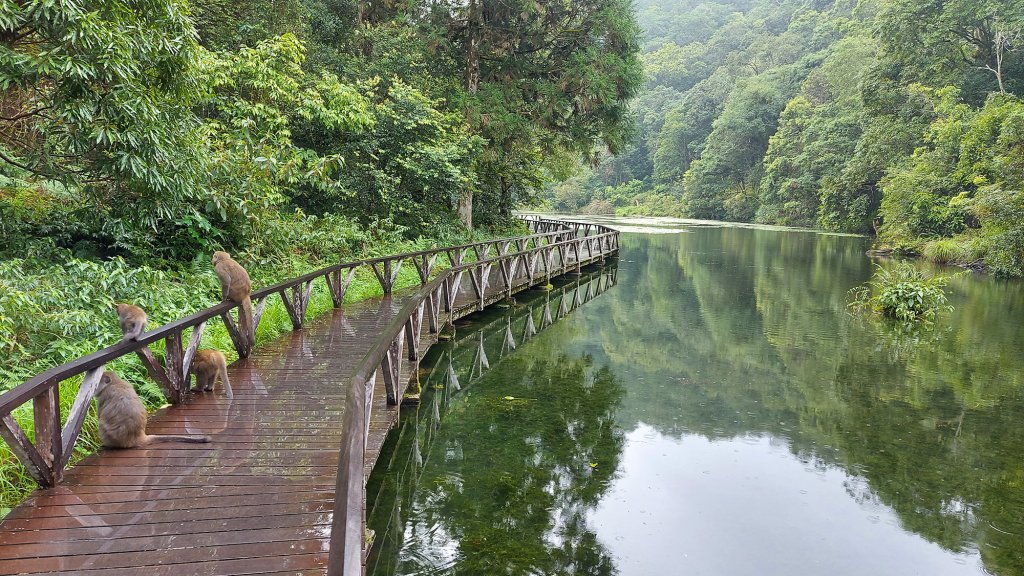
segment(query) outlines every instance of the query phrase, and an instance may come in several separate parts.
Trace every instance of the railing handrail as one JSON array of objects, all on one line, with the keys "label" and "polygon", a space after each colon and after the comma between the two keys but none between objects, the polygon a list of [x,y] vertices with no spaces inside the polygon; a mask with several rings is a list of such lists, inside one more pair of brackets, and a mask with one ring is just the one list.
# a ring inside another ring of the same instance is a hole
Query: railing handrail
[{"label": "railing handrail", "polygon": [[332,265],[274,285],[262,288],[253,292],[251,298],[255,300],[320,277],[330,273],[355,267],[375,264],[400,259],[408,259],[423,256],[428,256],[460,250],[468,250],[480,246],[507,241],[526,240],[561,235],[567,231],[558,231],[495,239],[460,245],[437,248],[348,262]]},{"label": "railing handrail", "polygon": [[[153,343],[227,313],[240,305],[232,302],[222,302],[185,317],[165,324],[144,333],[136,341],[122,341],[67,363],[53,367],[0,395],[0,417],[5,416],[47,388],[148,346]],[[252,292],[250,299],[255,301],[338,271],[387,262],[471,249],[506,241],[525,241],[561,235],[566,231],[555,231],[524,236],[487,240],[478,242],[340,263],[311,272]]]},{"label": "railing handrail", "polygon": [[[342,443],[336,479],[335,508],[332,520],[331,543],[328,565],[328,574],[361,574],[363,517],[355,515],[351,511],[363,507],[365,449],[367,432],[366,393],[367,382],[375,378],[376,371],[392,342],[400,334],[409,318],[416,312],[424,299],[446,281],[452,272],[449,268],[410,298],[360,361],[350,381],[346,396],[342,434]],[[334,543],[340,543],[341,552],[337,554]]]}]

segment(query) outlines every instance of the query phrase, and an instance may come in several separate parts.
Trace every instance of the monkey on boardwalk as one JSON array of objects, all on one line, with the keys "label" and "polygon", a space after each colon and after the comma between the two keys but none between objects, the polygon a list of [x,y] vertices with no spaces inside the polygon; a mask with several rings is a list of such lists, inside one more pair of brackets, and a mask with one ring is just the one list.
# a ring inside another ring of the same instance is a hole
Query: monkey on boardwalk
[{"label": "monkey on boardwalk", "polygon": [[226,357],[219,351],[211,349],[201,349],[196,352],[192,365],[192,372],[195,376],[196,386],[193,391],[196,392],[213,391],[216,378],[219,374],[225,394],[228,398],[233,398],[233,394],[227,371]]},{"label": "monkey on boardwalk", "polygon": [[141,308],[131,304],[121,303],[117,303],[116,307],[119,318],[121,328],[124,335],[123,341],[136,340],[145,330],[147,325],[148,319],[146,312]]},{"label": "monkey on boardwalk", "polygon": [[239,315],[239,329],[251,346],[254,342],[255,335],[251,325],[253,314],[250,296],[251,292],[251,284],[249,276],[245,269],[234,260],[227,252],[218,251],[213,254],[212,260],[215,271],[221,283],[223,300],[237,303],[241,305],[243,311]]},{"label": "monkey on boardwalk", "polygon": [[197,443],[209,442],[210,438],[203,436],[150,435],[145,432],[147,417],[146,409],[131,384],[125,381],[112,371],[105,371],[100,381],[96,396],[100,438],[103,446],[111,448],[124,448],[143,447],[151,443],[175,441]]}]

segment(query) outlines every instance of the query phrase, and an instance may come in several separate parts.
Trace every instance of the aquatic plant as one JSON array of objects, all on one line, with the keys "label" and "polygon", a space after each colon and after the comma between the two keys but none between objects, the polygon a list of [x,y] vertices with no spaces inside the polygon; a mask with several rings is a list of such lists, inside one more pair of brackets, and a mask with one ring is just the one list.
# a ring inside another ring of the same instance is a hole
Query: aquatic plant
[{"label": "aquatic plant", "polygon": [[906,262],[900,262],[888,268],[878,265],[872,278],[863,285],[851,289],[849,307],[856,312],[871,312],[903,322],[932,322],[940,311],[952,311],[952,306],[948,305],[944,289],[950,280],[950,276],[939,276],[927,274]]}]

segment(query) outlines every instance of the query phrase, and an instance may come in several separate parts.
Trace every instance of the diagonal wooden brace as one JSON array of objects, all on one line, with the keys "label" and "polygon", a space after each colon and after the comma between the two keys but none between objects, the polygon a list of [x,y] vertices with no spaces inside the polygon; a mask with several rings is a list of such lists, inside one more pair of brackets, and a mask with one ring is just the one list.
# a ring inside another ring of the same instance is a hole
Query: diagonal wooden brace
[{"label": "diagonal wooden brace", "polygon": [[104,370],[104,365],[85,373],[83,380],[73,404],[69,410],[68,419],[62,430],[62,455],[60,465],[61,470],[65,467],[70,459],[76,442],[89,409],[90,403],[95,394]]},{"label": "diagonal wooden brace", "polygon": [[3,417],[0,429],[0,434],[4,439],[11,450],[25,467],[29,474],[40,486],[49,487],[55,484],[52,470],[43,457],[36,449],[10,413]]}]

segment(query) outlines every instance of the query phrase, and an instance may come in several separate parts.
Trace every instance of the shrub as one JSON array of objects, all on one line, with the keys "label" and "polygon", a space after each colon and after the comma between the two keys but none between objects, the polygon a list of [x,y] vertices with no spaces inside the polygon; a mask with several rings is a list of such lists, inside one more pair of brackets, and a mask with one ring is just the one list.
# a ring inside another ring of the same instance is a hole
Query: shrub
[{"label": "shrub", "polygon": [[921,251],[923,256],[932,261],[943,264],[964,262],[966,250],[956,239],[936,239],[928,242],[924,244]]},{"label": "shrub", "polygon": [[594,199],[580,210],[580,214],[599,215],[614,215],[615,211],[615,208],[613,204],[607,200],[603,199]]},{"label": "shrub", "polygon": [[1020,225],[1024,220],[1024,193],[1012,190],[1005,190],[997,185],[983,188],[973,204],[974,211],[982,222],[982,233],[988,245],[988,252],[986,256],[986,266],[998,276],[1009,277],[1024,277],[1024,228]]},{"label": "shrub", "polygon": [[906,262],[900,262],[889,268],[877,266],[873,278],[863,285],[852,289],[850,307],[856,311],[876,313],[888,318],[911,323],[917,322],[932,323],[939,311],[951,311],[952,307],[948,305],[944,289],[950,277],[929,275]]}]

